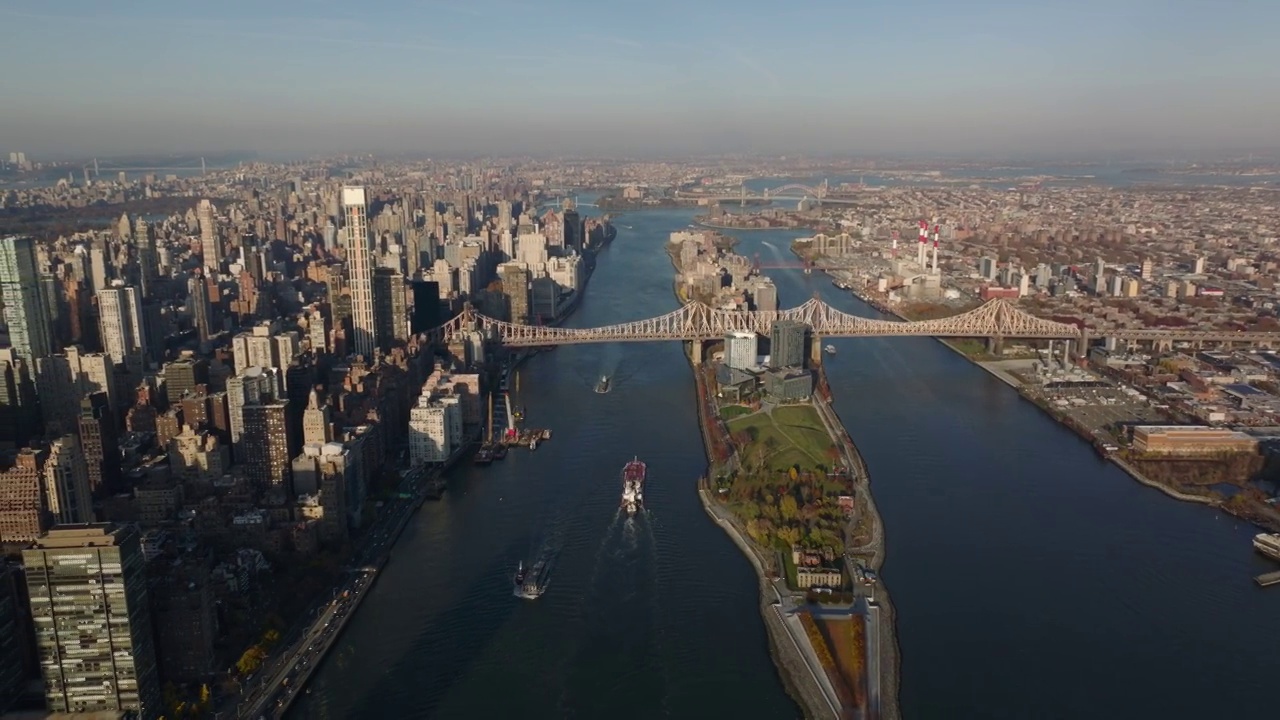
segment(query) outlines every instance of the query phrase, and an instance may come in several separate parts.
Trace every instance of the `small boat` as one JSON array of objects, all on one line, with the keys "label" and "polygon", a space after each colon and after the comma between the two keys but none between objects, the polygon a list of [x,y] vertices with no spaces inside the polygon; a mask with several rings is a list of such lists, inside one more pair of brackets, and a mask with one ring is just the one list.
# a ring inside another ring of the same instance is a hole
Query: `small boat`
[{"label": "small boat", "polygon": [[493,452],[487,445],[481,447],[475,454],[473,458],[473,463],[477,465],[488,465],[493,459]]},{"label": "small boat", "polygon": [[529,600],[538,599],[546,590],[547,561],[540,559],[526,572],[522,560],[513,579],[513,594],[517,597]]},{"label": "small boat", "polygon": [[836,350],[835,346],[829,344],[825,346],[824,350],[827,354],[832,355],[836,354]]},{"label": "small boat", "polygon": [[493,446],[492,453],[492,460],[500,460],[506,457],[508,450],[507,446],[504,444],[498,443]]},{"label": "small boat", "polygon": [[600,379],[595,388],[595,393],[602,394],[608,393],[611,387],[610,380],[607,375],[603,375]]},{"label": "small boat", "polygon": [[536,450],[538,445],[537,439],[531,439],[528,446],[530,451]]}]

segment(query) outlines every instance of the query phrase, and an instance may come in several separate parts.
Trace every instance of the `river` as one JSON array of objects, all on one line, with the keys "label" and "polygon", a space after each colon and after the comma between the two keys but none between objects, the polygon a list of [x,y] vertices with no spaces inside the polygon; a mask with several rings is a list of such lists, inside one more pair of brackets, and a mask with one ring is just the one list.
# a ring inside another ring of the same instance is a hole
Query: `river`
[{"label": "river", "polygon": [[[291,716],[299,718],[467,717],[582,718],[721,717],[796,718],[768,657],[751,567],[699,507],[693,482],[704,466],[689,369],[677,343],[565,346],[530,360],[522,372],[520,398],[532,426],[552,427],[555,438],[534,452],[516,451],[488,468],[460,467],[443,502],[424,505],[396,547],[391,562]],[[838,411],[866,459],[886,529],[888,557],[882,572],[897,608],[905,718],[1274,717],[1273,668],[1280,667],[1280,592],[1258,590],[1249,578],[1269,566],[1250,550],[1251,528],[1223,514],[1143,488],[998,381],[931,339],[835,339],[837,354],[826,359]],[[676,308],[664,243],[669,232],[686,226],[696,210],[632,212],[618,219],[619,237],[604,254],[571,327],[588,327],[654,316]],[[795,306],[815,293],[843,310],[874,316],[875,312],[820,276],[773,270],[782,305]],[[618,471],[634,454],[649,462],[648,513],[631,525],[617,520]],[[516,563],[548,548],[559,552],[549,591],[535,603],[511,598],[508,578]],[[743,254],[786,261],[791,231],[741,232]],[[597,396],[592,385],[603,372],[616,375],[614,391]]]}]

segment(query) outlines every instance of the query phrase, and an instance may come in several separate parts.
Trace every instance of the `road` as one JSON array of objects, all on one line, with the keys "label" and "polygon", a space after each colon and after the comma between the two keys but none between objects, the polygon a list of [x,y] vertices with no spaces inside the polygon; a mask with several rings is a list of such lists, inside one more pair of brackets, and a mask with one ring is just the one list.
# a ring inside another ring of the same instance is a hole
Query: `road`
[{"label": "road", "polygon": [[357,544],[350,561],[348,572],[334,588],[330,597],[322,599],[291,629],[259,671],[252,676],[252,682],[244,687],[239,698],[234,699],[235,717],[250,719],[282,715],[330,647],[384,564],[396,539],[424,498],[428,483],[435,478],[432,474],[405,478],[392,500],[387,500],[377,518]]}]

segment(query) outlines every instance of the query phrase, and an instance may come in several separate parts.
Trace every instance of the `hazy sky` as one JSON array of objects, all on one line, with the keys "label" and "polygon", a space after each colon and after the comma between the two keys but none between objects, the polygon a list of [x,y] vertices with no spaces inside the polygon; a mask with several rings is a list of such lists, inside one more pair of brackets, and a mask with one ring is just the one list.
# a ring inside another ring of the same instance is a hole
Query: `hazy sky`
[{"label": "hazy sky", "polygon": [[250,149],[269,154],[404,149],[435,153],[580,152],[945,152],[1174,150],[1280,146],[1280,60],[1275,59],[1280,0],[629,0],[214,1],[0,0],[0,151],[23,150],[30,155]]}]

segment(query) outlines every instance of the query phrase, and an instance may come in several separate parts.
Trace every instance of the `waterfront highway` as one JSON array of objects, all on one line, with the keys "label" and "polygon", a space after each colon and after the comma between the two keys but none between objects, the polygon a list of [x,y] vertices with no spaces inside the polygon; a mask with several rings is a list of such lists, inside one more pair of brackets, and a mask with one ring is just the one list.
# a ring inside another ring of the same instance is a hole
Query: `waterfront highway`
[{"label": "waterfront highway", "polygon": [[262,717],[283,715],[339,635],[366,595],[365,591],[374,581],[389,556],[391,547],[413,513],[423,502],[431,478],[421,474],[408,476],[397,489],[396,495],[384,505],[377,519],[367,530],[352,556],[348,572],[333,589],[331,596],[322,600],[296,625],[255,675],[253,684],[245,687],[237,704],[236,717],[251,720]]}]

